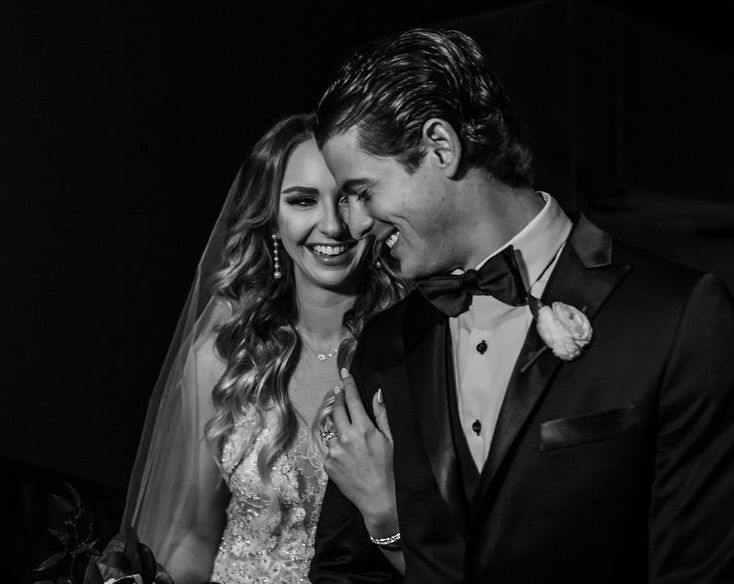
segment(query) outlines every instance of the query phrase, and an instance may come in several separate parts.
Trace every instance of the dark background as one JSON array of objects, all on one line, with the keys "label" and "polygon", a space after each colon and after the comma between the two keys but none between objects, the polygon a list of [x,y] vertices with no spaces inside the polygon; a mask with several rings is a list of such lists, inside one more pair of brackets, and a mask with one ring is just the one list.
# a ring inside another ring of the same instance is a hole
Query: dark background
[{"label": "dark background", "polygon": [[3,529],[13,561],[9,581],[26,581],[33,565],[55,549],[44,528],[54,519],[48,496],[72,482],[96,516],[103,539],[116,531],[146,407],[201,253],[238,164],[255,139],[283,113],[312,109],[335,67],[357,46],[411,26],[451,24],[479,40],[529,126],[537,162],[538,188],[552,192],[566,207],[581,209],[611,233],[678,262],[719,273],[734,289],[734,61],[725,2],[682,2],[676,7],[629,1],[448,2],[435,0],[333,2],[226,6],[171,3],[138,8],[118,1],[87,5],[40,1],[0,9],[0,75],[3,101],[0,242],[2,264],[3,374],[0,437],[2,500],[11,524]]}]

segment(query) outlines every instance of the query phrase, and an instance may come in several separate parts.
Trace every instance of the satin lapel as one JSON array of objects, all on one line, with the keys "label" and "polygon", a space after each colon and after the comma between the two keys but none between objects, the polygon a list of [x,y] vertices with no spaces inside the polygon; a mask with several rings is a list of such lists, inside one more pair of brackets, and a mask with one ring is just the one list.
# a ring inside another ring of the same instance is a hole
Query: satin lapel
[{"label": "satin lapel", "polygon": [[451,363],[447,362],[449,334],[447,317],[438,311],[419,294],[415,295],[407,310],[404,331],[406,358],[411,393],[419,421],[423,440],[440,493],[458,519],[462,532],[466,529],[468,514],[467,503],[462,484],[461,472],[451,433],[447,375],[453,374]]},{"label": "satin lapel", "polygon": [[[632,267],[624,265],[611,265],[611,238],[581,215],[575,222],[574,228],[557,262],[542,298],[546,304],[561,301],[583,309],[591,320],[614,289]],[[512,374],[502,406],[488,457],[481,474],[479,485],[474,501],[484,496],[495,479],[501,466],[505,461],[509,451],[562,362],[546,348],[533,323],[529,331]]]}]

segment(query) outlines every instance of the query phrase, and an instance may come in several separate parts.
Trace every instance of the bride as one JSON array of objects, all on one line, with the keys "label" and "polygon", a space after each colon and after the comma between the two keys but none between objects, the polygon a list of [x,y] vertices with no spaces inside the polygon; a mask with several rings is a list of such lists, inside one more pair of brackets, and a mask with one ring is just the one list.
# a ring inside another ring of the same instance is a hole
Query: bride
[{"label": "bride", "polygon": [[[257,142],[232,188],[202,261],[173,343],[151,401],[141,444],[131,480],[123,526],[130,522],[177,584],[276,582],[306,582],[318,514],[327,478],[322,467],[324,448],[319,442],[330,413],[327,395],[339,382],[339,368],[347,365],[357,335],[368,317],[398,299],[403,289],[383,258],[378,262],[370,239],[353,240],[342,218],[347,206],[324,162],[312,134],[312,115],[294,115],[281,120]],[[206,273],[220,260],[211,291]],[[391,494],[383,492],[374,495],[392,500]]]}]

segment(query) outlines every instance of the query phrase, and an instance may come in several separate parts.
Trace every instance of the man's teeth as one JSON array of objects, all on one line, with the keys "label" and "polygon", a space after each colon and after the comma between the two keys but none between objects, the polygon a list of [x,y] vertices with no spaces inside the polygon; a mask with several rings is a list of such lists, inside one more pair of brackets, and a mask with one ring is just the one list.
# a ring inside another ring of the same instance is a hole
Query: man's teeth
[{"label": "man's teeth", "polygon": [[385,243],[389,249],[392,249],[397,242],[399,238],[400,233],[398,232],[394,232],[385,242]]},{"label": "man's teeth", "polygon": [[343,253],[348,249],[347,245],[316,245],[312,247],[316,253],[323,255],[334,256],[339,255]]}]

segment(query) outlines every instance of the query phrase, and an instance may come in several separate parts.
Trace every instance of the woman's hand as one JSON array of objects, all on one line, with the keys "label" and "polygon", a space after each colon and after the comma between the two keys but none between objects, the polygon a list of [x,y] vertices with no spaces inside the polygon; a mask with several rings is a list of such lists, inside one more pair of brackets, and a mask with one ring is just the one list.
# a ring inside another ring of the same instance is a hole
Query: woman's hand
[{"label": "woman's hand", "polygon": [[346,369],[341,369],[342,385],[336,388],[333,415],[335,436],[328,441],[328,452],[325,458],[324,467],[329,476],[360,511],[370,535],[378,538],[392,536],[399,531],[395,494],[393,466],[393,445],[381,388],[373,395],[373,410],[377,424],[373,424],[365,410],[353,379]]}]

